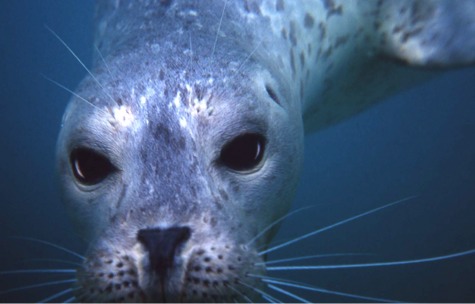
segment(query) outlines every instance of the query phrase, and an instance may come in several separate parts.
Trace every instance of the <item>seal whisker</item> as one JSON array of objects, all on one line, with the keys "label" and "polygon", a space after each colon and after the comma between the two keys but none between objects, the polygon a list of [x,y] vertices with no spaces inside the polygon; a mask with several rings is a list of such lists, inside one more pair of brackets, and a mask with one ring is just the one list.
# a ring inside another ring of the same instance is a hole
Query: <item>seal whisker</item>
[{"label": "seal whisker", "polygon": [[1,291],[0,290],[0,294],[6,294],[21,291],[37,288],[48,286],[59,285],[63,284],[74,283],[78,281],[75,279],[69,279],[67,280],[60,280],[52,281],[36,284],[29,285],[21,287],[14,288]]},{"label": "seal whisker", "polygon": [[186,66],[185,70],[189,70],[190,65],[192,64],[193,58],[193,51],[192,40],[192,36],[191,32],[188,33],[189,39],[189,57],[188,62]]},{"label": "seal whisker", "polygon": [[78,302],[76,298],[77,297],[72,296],[74,297],[71,297],[65,300],[64,303],[67,303]]},{"label": "seal whisker", "polygon": [[[251,303],[254,302],[247,297],[247,296],[237,289],[233,287],[230,285],[228,285],[228,289],[229,288],[240,295],[240,296],[245,299],[247,303]],[[233,299],[236,301],[237,301],[237,299]]]},{"label": "seal whisker", "polygon": [[318,229],[293,239],[260,252],[259,255],[263,255],[284,247],[285,247],[302,240],[315,235],[342,225],[360,218],[374,213],[383,210],[387,208],[401,203],[415,198],[417,196],[411,196],[404,198],[388,204],[373,209],[357,215],[335,223],[331,225]]},{"label": "seal whisker", "polygon": [[306,283],[289,280],[267,276],[259,275],[250,275],[249,276],[262,279],[262,281],[268,284],[272,284],[290,287],[312,291],[316,292],[321,293],[336,295],[345,297],[354,298],[361,300],[366,300],[380,302],[401,302],[390,299],[379,298],[360,295],[349,293],[337,291],[316,287]]},{"label": "seal whisker", "polygon": [[307,300],[292,293],[286,290],[284,290],[274,285],[269,283],[270,284],[267,284],[268,287],[278,292],[286,295],[303,303],[308,303],[313,302],[308,300]]},{"label": "seal whisker", "polygon": [[94,44],[94,47],[96,51],[99,55],[101,59],[101,60],[106,68],[110,77],[113,78],[112,73],[106,61],[105,60],[105,59],[102,54],[102,53],[97,46],[97,45]]},{"label": "seal whisker", "polygon": [[[267,293],[256,287],[255,287],[240,281],[237,283],[248,288],[258,293],[263,297],[267,297],[266,299],[270,300],[270,302],[277,303],[282,303],[282,301],[274,297],[273,297]],[[251,276],[250,274],[249,276]]]},{"label": "seal whisker", "polygon": [[236,71],[234,73],[233,77],[234,77],[239,73],[242,68],[262,44],[262,39],[255,47],[242,62],[238,67]]},{"label": "seal whisker", "polygon": [[38,301],[38,303],[47,303],[62,296],[72,292],[75,289],[71,288],[68,288],[49,297],[41,300],[42,301]]},{"label": "seal whisker", "polygon": [[82,260],[85,260],[84,256],[81,255],[71,250],[59,245],[46,241],[30,237],[18,236],[12,236],[11,238],[23,240],[40,243],[41,244],[47,245],[54,248],[58,249],[62,251],[70,254]]},{"label": "seal whisker", "polygon": [[224,3],[223,9],[221,15],[218,26],[215,39],[214,42],[212,50],[211,57],[213,57],[216,47],[217,42],[223,19],[226,8],[228,1],[229,0],[226,0]]},{"label": "seal whisker", "polygon": [[248,246],[250,245],[267,232],[281,222],[291,216],[301,211],[311,208],[315,206],[307,206],[295,210],[279,218],[270,224],[264,229],[262,230],[247,243],[246,246]]},{"label": "seal whisker", "polygon": [[100,108],[92,103],[86,99],[68,88],[60,83],[42,74],[41,75],[42,77],[68,92],[87,104],[99,110],[105,112],[103,113],[108,113],[108,112]]},{"label": "seal whisker", "polygon": [[274,300],[276,299],[263,295],[262,295],[262,298],[267,301],[269,302],[267,303],[278,303],[278,302]]},{"label": "seal whisker", "polygon": [[81,264],[80,263],[64,260],[59,259],[41,258],[32,258],[30,259],[26,259],[22,261],[25,262],[50,262],[66,264],[76,266],[81,266]]},{"label": "seal whisker", "polygon": [[274,266],[265,268],[269,271],[294,270],[312,270],[335,269],[364,268],[375,267],[398,266],[404,265],[415,264],[427,263],[456,258],[470,255],[475,254],[475,249],[464,251],[446,255],[418,259],[410,260],[393,261],[385,262],[366,263],[348,264],[331,265],[301,266]]},{"label": "seal whisker", "polygon": [[107,96],[115,103],[114,99],[112,97],[98,80],[91,71],[92,70],[88,69],[84,63],[75,53],[61,37],[54,31],[49,27],[45,24],[45,28],[52,33],[54,37],[56,37],[59,41],[72,55],[80,64],[86,71],[91,77],[99,86],[102,90],[105,95]]},{"label": "seal whisker", "polygon": [[333,253],[331,254],[324,254],[312,255],[296,257],[283,259],[273,260],[271,260],[264,262],[255,263],[255,265],[266,265],[277,264],[287,262],[292,262],[310,259],[323,258],[329,257],[350,256],[372,256],[375,254],[354,253]]},{"label": "seal whisker", "polygon": [[26,274],[37,274],[42,273],[40,274],[50,273],[61,274],[74,273],[77,271],[74,269],[19,269],[17,270],[6,271],[2,271],[1,270],[0,275],[5,275]]}]

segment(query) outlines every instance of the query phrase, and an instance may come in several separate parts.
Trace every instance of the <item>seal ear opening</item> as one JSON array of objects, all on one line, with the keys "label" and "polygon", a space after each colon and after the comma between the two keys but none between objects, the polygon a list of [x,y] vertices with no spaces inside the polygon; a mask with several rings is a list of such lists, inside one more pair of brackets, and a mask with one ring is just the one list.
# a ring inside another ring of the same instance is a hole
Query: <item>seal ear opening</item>
[{"label": "seal ear opening", "polygon": [[282,106],[281,102],[280,102],[279,98],[274,90],[271,86],[270,84],[266,84],[265,87],[268,94],[271,99],[274,100],[275,103],[281,106]]},{"label": "seal ear opening", "polygon": [[90,186],[97,184],[104,180],[108,176],[112,173],[117,170],[115,166],[110,162],[108,158],[101,154],[91,149],[87,148],[76,148],[71,152],[70,157],[70,162],[73,173],[76,180],[82,184]]}]

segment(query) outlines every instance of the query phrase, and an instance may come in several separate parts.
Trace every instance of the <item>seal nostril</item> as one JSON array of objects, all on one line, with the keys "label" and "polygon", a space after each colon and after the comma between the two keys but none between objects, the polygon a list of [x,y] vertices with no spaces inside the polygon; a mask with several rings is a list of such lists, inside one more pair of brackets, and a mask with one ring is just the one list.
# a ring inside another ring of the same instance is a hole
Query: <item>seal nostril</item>
[{"label": "seal nostril", "polygon": [[137,237],[138,241],[143,245],[148,252],[151,270],[155,272],[160,278],[164,279],[167,277],[168,271],[174,267],[175,257],[177,254],[179,249],[189,238],[191,234],[191,231],[189,227],[173,227],[169,228],[161,228],[145,229],[139,230]]}]

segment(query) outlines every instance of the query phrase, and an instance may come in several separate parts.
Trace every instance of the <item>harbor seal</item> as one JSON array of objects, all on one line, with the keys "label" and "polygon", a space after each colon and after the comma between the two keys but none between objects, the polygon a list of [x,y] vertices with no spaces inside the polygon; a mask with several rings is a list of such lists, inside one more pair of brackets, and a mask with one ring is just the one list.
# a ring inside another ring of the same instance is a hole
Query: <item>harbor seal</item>
[{"label": "harbor seal", "polygon": [[474,28],[474,5],[468,0],[449,6],[447,1],[275,1],[152,1],[102,1],[97,4],[96,43],[99,51],[93,69],[76,90],[65,113],[58,143],[58,168],[64,200],[81,232],[91,245],[77,274],[76,299],[80,301],[109,302],[140,301],[211,301],[222,302],[265,301],[265,250],[277,229],[276,221],[287,213],[293,197],[301,167],[304,134],[324,128],[361,111],[385,96],[432,75],[433,70],[412,68],[412,66],[443,68],[473,63],[475,42],[460,35],[461,28]]}]

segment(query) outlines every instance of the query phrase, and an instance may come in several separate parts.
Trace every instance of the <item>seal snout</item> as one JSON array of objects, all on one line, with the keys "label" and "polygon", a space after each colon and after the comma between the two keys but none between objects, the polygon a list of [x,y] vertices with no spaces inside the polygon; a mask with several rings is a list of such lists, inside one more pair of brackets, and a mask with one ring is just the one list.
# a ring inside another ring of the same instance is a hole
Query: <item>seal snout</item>
[{"label": "seal snout", "polygon": [[139,230],[137,236],[138,241],[143,245],[148,252],[151,271],[155,272],[162,280],[166,278],[170,269],[174,267],[175,257],[178,253],[178,251],[186,241],[190,238],[191,230],[189,227],[173,227],[169,228],[156,228]]},{"label": "seal snout", "polygon": [[166,283],[173,274],[174,270],[179,267],[177,259],[184,244],[189,240],[191,233],[191,229],[188,227],[173,226],[175,227],[142,229],[137,232],[137,239],[143,246],[148,254],[149,267],[148,271],[156,278],[160,291],[159,293],[162,301],[166,302]]}]

